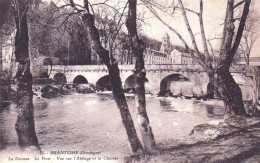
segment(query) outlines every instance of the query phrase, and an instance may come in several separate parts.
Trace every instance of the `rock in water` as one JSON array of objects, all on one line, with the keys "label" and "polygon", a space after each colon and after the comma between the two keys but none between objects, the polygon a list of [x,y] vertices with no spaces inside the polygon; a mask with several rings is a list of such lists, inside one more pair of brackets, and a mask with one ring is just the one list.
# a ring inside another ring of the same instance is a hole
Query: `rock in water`
[{"label": "rock in water", "polygon": [[44,98],[52,98],[59,97],[61,96],[61,92],[62,92],[60,88],[54,86],[48,85],[47,85],[41,89],[43,99]]},{"label": "rock in water", "polygon": [[88,84],[79,84],[81,85],[76,85],[75,88],[76,88],[76,92],[86,94],[90,93],[94,93],[95,92],[95,88],[94,85]]}]

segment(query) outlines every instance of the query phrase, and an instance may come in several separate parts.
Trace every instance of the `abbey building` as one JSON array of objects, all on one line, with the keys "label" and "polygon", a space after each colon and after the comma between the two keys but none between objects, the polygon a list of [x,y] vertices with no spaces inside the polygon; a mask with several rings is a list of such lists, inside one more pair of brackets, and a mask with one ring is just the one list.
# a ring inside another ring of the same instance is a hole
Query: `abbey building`
[{"label": "abbey building", "polygon": [[146,49],[144,54],[145,64],[182,64],[186,65],[195,64],[195,63],[190,53],[188,53],[183,50],[178,50],[171,44],[169,35],[167,34],[169,33],[165,33],[164,37],[163,35],[161,46],[159,51],[157,50],[155,50],[149,47],[147,48]]}]

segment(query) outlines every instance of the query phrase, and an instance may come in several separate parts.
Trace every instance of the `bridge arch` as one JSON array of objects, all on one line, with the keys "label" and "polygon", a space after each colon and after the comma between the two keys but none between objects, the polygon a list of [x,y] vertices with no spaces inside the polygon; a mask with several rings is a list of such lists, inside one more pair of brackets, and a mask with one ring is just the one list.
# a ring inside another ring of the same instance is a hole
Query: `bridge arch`
[{"label": "bridge arch", "polygon": [[[124,89],[135,89],[135,81],[134,74],[133,74],[129,76],[128,76],[125,81],[124,83],[124,87],[123,85]],[[148,83],[149,81],[146,77],[145,79],[145,83]]]},{"label": "bridge arch", "polygon": [[96,82],[96,86],[98,90],[99,89],[103,91],[105,90],[112,91],[112,86],[109,75],[106,75],[102,77]]},{"label": "bridge arch", "polygon": [[167,76],[162,79],[160,83],[160,92],[163,91],[171,91],[171,84],[174,82],[191,82],[190,79],[185,76],[181,74],[171,74]]},{"label": "bridge arch", "polygon": [[76,76],[73,80],[73,83],[76,84],[87,84],[88,82],[88,81],[84,76],[80,75]]},{"label": "bridge arch", "polygon": [[56,75],[55,73],[53,80],[54,78],[54,83],[57,84],[66,84],[67,82],[66,76],[62,73],[57,73]]}]

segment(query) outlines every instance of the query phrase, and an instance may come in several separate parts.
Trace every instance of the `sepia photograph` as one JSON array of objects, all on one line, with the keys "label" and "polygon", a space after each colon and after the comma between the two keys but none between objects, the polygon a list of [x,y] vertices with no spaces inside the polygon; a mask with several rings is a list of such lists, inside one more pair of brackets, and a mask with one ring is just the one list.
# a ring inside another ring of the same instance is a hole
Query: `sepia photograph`
[{"label": "sepia photograph", "polygon": [[0,163],[86,163],[182,163],[186,162],[197,163],[260,163],[260,1],[254,0],[0,0]]}]

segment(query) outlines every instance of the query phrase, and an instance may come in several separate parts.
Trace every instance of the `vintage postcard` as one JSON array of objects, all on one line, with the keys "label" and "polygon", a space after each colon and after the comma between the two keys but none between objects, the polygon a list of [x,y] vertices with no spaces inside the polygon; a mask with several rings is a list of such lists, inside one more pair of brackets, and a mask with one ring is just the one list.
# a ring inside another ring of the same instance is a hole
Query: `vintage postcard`
[{"label": "vintage postcard", "polygon": [[74,163],[89,162],[106,163],[137,162],[147,163],[151,162],[166,163],[199,162],[260,162],[260,38],[260,2],[255,0],[92,0],[0,0],[0,163],[46,163],[67,162]]}]

